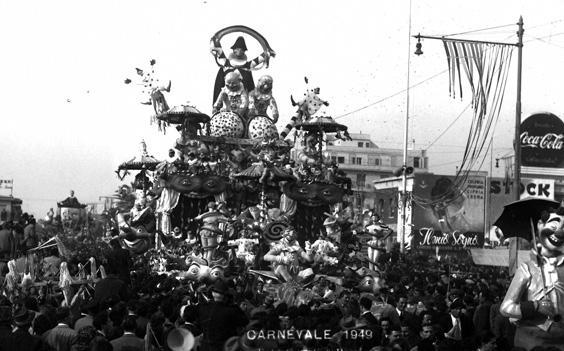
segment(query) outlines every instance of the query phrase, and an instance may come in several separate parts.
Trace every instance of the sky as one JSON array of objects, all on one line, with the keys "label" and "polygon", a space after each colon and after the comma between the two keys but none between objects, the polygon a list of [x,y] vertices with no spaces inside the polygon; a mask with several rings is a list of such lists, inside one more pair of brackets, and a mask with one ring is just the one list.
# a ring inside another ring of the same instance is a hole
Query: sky
[{"label": "sky", "polygon": [[[119,164],[138,155],[141,140],[145,140],[150,154],[162,160],[178,135],[173,128],[165,135],[149,122],[154,110],[140,103],[138,87],[124,84],[124,78],[135,79],[135,67],[149,69],[149,60],[156,59],[155,73],[163,81],[172,80],[172,90],[165,95],[170,106],[188,103],[211,115],[212,93],[217,67],[209,51],[210,37],[220,29],[233,25],[244,25],[262,33],[276,53],[268,68],[254,73],[255,80],[264,73],[274,77],[274,92],[280,111],[279,129],[285,125],[293,113],[289,95],[300,96],[307,87],[303,78],[307,76],[311,86],[320,86],[322,98],[331,103],[323,112],[348,125],[350,132],[371,134],[373,141],[382,148],[402,148],[409,75],[409,137],[416,149],[428,149],[431,172],[453,175],[462,156],[472,116],[466,108],[470,100],[449,97],[446,57],[440,40],[423,40],[423,56],[413,55],[416,41],[410,36],[416,34],[440,36],[461,33],[460,38],[493,41],[516,42],[517,21],[522,14],[525,25],[523,57],[522,119],[541,110],[564,116],[564,105],[559,88],[564,72],[564,1],[489,1],[415,0],[409,1],[253,1],[202,0],[198,1],[0,1],[0,59],[2,108],[0,112],[0,179],[14,179],[13,196],[23,199],[23,210],[42,216],[73,189],[81,203],[98,202],[99,196],[112,195],[120,182],[114,172]],[[515,50],[502,109],[493,140],[493,158],[510,155],[514,128],[517,62]],[[248,57],[260,54],[260,47],[247,37]],[[237,35],[233,34],[222,39],[223,48],[230,47]],[[490,171],[491,162],[485,162],[483,169]]]}]

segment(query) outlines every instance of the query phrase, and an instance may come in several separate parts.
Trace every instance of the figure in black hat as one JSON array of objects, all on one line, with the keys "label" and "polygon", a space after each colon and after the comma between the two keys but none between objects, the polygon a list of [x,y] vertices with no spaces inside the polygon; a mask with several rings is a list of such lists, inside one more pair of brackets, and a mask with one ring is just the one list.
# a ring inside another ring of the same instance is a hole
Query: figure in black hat
[{"label": "figure in black hat", "polygon": [[214,40],[213,46],[210,50],[215,57],[217,63],[221,66],[216,77],[212,103],[216,102],[218,96],[222,88],[224,87],[225,75],[230,72],[239,71],[243,78],[243,84],[246,91],[252,91],[255,87],[253,77],[251,71],[256,69],[261,63],[265,61],[265,53],[261,54],[260,56],[249,61],[245,53],[247,49],[245,41],[243,37],[239,36],[231,47],[232,51],[228,56],[226,56],[220,44],[219,40]]}]

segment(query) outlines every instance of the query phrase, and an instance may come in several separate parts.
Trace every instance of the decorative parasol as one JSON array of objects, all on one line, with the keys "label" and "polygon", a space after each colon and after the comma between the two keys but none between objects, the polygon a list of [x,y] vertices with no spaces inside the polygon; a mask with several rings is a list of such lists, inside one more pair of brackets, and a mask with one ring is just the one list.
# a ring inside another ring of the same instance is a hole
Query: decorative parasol
[{"label": "decorative parasol", "polygon": [[329,116],[323,116],[321,117],[317,117],[309,121],[304,122],[296,124],[296,129],[299,129],[311,132],[316,132],[335,133],[341,131],[345,131],[348,129],[347,126],[335,122],[333,118]]},{"label": "decorative parasol", "polygon": [[208,115],[201,112],[193,106],[181,105],[172,108],[165,112],[161,113],[156,116],[156,119],[163,121],[170,124],[184,124],[185,122],[194,123],[205,123],[209,122],[210,118]]},{"label": "decorative parasol", "polygon": [[504,237],[521,237],[530,240],[532,239],[531,226],[531,220],[535,225],[541,218],[542,212],[559,207],[559,202],[547,199],[531,198],[520,200],[511,203],[505,206],[503,211],[499,218],[492,224],[499,227],[503,233]]},{"label": "decorative parasol", "polygon": [[[123,163],[118,166],[116,173],[121,181],[127,175],[129,170],[148,170],[153,171],[161,162],[152,156],[148,154],[145,141],[141,141],[141,155]],[[125,171],[122,175],[121,171]]]}]

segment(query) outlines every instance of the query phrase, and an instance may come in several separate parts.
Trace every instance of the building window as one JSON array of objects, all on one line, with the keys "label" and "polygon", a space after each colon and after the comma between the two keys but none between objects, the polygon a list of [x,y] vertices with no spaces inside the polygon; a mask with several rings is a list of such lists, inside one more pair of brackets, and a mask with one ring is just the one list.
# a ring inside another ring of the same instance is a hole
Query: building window
[{"label": "building window", "polygon": [[378,166],[381,164],[380,161],[379,157],[378,159],[377,157],[374,161],[375,165]]},{"label": "building window", "polygon": [[365,145],[365,147],[369,148],[370,147],[370,143],[366,142]]},{"label": "building window", "polygon": [[414,168],[421,168],[421,164],[420,159],[419,157],[414,157],[413,162]]},{"label": "building window", "polygon": [[363,142],[358,142],[358,144],[357,144],[359,148],[362,148],[364,144]]},{"label": "building window", "polygon": [[335,156],[331,156],[331,161],[336,163],[337,161],[337,157]]},{"label": "building window", "polygon": [[362,163],[362,158],[360,157],[351,157],[351,163],[354,165],[361,165]]},{"label": "building window", "polygon": [[337,157],[337,163],[342,164],[346,163],[345,162],[345,158],[343,157]]}]

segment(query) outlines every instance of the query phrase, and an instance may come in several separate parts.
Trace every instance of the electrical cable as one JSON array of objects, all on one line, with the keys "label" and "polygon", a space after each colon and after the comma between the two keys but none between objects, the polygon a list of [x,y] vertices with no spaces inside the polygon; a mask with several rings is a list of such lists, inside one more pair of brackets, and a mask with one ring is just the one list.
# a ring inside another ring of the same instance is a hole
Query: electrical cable
[{"label": "electrical cable", "polygon": [[[401,94],[407,91],[407,88],[400,91],[381,99],[375,102],[355,110],[346,113],[338,116],[334,117],[335,120],[349,115],[360,111],[375,105],[391,98]],[[417,83],[409,87],[409,89],[415,88],[416,87],[446,72],[448,70],[444,70],[434,75],[429,77],[424,80]]]},{"label": "electrical cable", "polygon": [[442,37],[448,37],[456,35],[462,35],[472,33],[481,32],[479,31],[484,31],[492,29],[496,29],[501,28],[513,26],[516,24],[512,23],[510,24],[497,26],[485,28],[474,30],[464,32],[456,33],[452,34],[442,35]]}]

